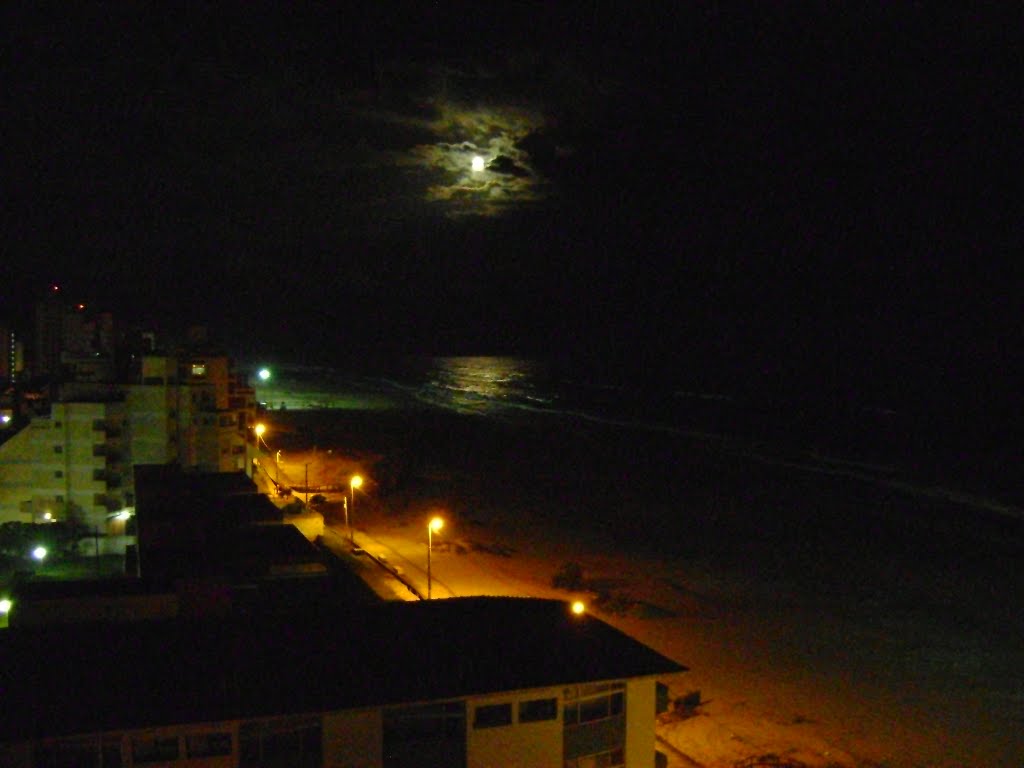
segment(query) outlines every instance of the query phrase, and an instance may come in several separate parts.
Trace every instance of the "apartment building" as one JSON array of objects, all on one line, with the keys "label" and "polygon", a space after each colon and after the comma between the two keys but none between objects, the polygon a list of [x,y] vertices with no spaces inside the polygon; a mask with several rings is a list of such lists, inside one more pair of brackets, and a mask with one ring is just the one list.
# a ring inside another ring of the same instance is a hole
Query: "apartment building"
[{"label": "apartment building", "polygon": [[[648,768],[655,760],[656,687],[659,676],[681,672],[684,668],[592,616],[573,614],[565,602],[521,598],[460,598],[416,603],[389,602],[342,610],[321,608],[302,617],[257,615],[218,621],[167,621],[8,630],[0,640],[0,656],[25,660],[24,664],[0,666],[7,714],[0,722],[0,764],[15,767],[203,766],[209,768],[276,766],[351,768],[472,768],[496,765],[527,768]],[[55,644],[76,649],[73,654],[38,653]]]},{"label": "apartment building", "polygon": [[183,355],[147,356],[141,360],[141,372],[135,382],[100,386],[87,382],[72,382],[62,387],[62,400],[52,403],[49,414],[36,419],[0,446],[0,522],[13,520],[27,522],[74,519],[109,537],[124,533],[123,511],[134,506],[134,464],[176,464],[190,470],[213,472],[243,471],[248,467],[247,432],[255,411],[254,391],[238,378],[227,355]]},{"label": "apartment building", "polygon": [[52,404],[49,416],[36,419],[0,447],[0,521],[43,522],[72,518],[106,535],[116,535],[124,532],[124,519],[120,512],[133,504],[130,481],[131,468],[125,438],[125,409],[122,401],[98,401],[94,402],[61,402]]}]

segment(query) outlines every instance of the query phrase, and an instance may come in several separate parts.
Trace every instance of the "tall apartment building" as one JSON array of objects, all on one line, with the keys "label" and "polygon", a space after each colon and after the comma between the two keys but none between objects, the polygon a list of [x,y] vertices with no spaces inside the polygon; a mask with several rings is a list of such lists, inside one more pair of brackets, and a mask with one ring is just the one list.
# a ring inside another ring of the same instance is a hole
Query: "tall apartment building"
[{"label": "tall apartment building", "polygon": [[23,368],[23,347],[21,341],[11,327],[0,325],[0,392],[15,384]]},{"label": "tall apartment building", "polygon": [[213,472],[243,471],[247,468],[246,436],[255,409],[254,390],[238,378],[226,354],[173,356],[145,356],[142,361],[140,377],[134,382],[110,387],[65,389],[74,395],[52,404],[48,415],[36,419],[0,446],[0,521],[42,522],[53,519],[75,519],[109,537],[123,533],[123,511],[135,505],[132,467],[136,464],[177,464],[186,469]]},{"label": "tall apartment building", "polygon": [[113,381],[113,360],[116,340],[113,315],[108,312],[91,312],[84,304],[72,304],[65,300],[58,286],[51,286],[50,292],[35,307],[35,338],[33,374],[56,381],[68,380],[83,381]]}]

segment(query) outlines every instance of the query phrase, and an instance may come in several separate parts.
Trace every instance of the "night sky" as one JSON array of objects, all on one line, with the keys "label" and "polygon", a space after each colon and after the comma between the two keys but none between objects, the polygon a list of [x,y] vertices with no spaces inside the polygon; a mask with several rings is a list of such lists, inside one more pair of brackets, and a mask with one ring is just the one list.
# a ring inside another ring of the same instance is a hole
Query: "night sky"
[{"label": "night sky", "polygon": [[5,3],[2,16],[0,301],[15,315],[50,282],[120,314],[193,317],[219,329],[236,346],[339,361],[352,351],[568,354],[644,371],[675,369],[723,382],[754,378],[837,391],[869,389],[879,397],[956,397],[975,403],[1016,398],[1012,362],[1020,355],[1021,224],[1017,146],[1020,140],[1020,13],[997,19],[910,3],[801,6],[640,3],[381,3],[267,11],[231,5],[171,14],[160,4],[91,4],[84,10]]}]

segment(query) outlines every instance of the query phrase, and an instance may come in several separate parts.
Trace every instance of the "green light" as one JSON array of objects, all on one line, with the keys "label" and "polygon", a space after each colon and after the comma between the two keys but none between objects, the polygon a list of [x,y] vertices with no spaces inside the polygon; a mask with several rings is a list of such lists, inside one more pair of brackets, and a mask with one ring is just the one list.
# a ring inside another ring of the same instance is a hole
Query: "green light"
[{"label": "green light", "polygon": [[266,368],[261,368],[258,372],[258,376],[261,381],[268,381],[271,377],[271,371]]}]

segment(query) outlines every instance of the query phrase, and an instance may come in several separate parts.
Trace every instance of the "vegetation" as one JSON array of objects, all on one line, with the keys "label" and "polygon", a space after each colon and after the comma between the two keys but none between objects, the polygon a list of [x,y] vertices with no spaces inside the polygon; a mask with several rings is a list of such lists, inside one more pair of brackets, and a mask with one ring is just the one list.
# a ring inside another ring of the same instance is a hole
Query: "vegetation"
[{"label": "vegetation", "polygon": [[64,559],[75,554],[78,541],[89,535],[89,530],[83,525],[70,520],[52,523],[40,524],[9,522],[0,525],[0,553],[14,559],[29,559],[32,551],[36,546],[46,547],[48,559]]}]

